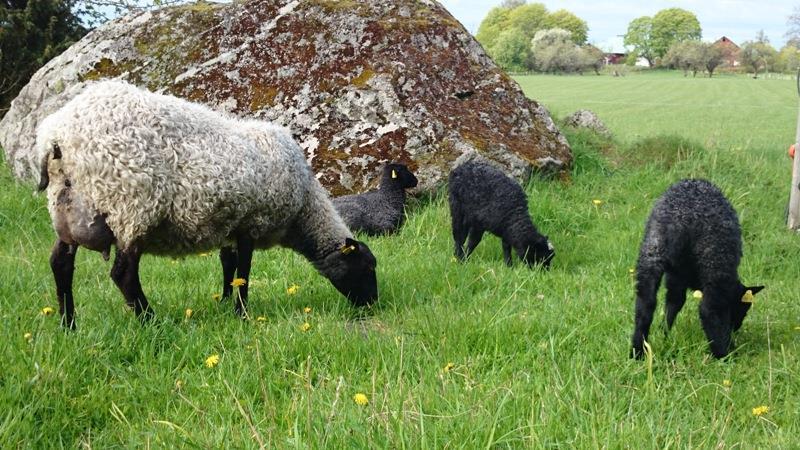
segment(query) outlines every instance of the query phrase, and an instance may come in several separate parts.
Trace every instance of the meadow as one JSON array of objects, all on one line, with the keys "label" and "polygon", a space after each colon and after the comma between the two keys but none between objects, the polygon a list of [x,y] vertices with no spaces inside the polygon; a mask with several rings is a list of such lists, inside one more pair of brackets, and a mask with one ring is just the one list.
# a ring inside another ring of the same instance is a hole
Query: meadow
[{"label": "meadow", "polygon": [[[216,254],[174,259],[144,256],[141,281],[158,318],[141,327],[108,276],[111,263],[84,249],[78,252],[75,279],[77,332],[61,330],[48,258],[54,238],[44,196],[32,194],[33,186],[15,183],[4,163],[0,169],[0,448],[152,447],[209,448],[732,448],[794,448],[800,431],[800,320],[798,305],[800,236],[785,229],[784,216],[791,170],[785,149],[794,139],[798,100],[793,81],[733,77],[687,79],[676,73],[653,73],[616,78],[605,76],[518,76],[525,93],[546,105],[557,119],[581,107],[594,110],[615,134],[611,140],[583,131],[565,130],[576,157],[570,176],[560,180],[532,179],[526,187],[533,220],[557,247],[551,271],[504,267],[499,239],[488,235],[466,264],[454,263],[446,198],[441,195],[411,204],[407,223],[399,235],[366,239],[378,259],[380,301],[368,311],[355,311],[302,257],[281,249],[255,253],[248,321],[237,319],[230,303],[218,302],[222,274]],[[690,297],[670,336],[663,335],[661,300],[651,334],[652,362],[628,359],[634,302],[632,273],[645,220],[654,200],[673,182],[686,177],[706,177],[720,186],[738,211],[743,228],[744,256],[739,272],[745,284],[766,284],[736,337],[737,348],[727,361],[710,357],[694,301]],[[217,365],[205,365],[211,355],[220,356]],[[356,403],[355,394],[364,394],[368,404]]]}]

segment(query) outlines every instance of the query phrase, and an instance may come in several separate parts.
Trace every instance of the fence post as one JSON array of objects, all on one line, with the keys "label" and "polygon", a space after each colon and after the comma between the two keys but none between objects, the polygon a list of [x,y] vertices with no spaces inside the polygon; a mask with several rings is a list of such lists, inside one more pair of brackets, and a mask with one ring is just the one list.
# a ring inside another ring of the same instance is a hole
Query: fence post
[{"label": "fence post", "polygon": [[[792,163],[792,177],[790,195],[788,220],[787,227],[793,230],[800,230],[800,150],[800,117],[800,108],[798,114],[798,119],[796,131],[795,146],[795,154]],[[800,70],[798,70],[798,76],[797,80],[798,90],[798,94],[800,94]]]}]

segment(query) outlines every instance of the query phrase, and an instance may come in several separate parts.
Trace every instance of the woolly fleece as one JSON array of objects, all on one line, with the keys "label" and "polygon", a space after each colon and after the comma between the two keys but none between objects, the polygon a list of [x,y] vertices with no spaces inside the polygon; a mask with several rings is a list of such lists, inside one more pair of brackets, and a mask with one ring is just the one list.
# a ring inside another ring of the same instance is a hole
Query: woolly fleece
[{"label": "woolly fleece", "polygon": [[[259,121],[237,119],[177,98],[148,92],[120,81],[104,81],[87,85],[87,89],[43,121],[37,131],[36,151],[40,164],[47,164],[50,181],[47,192],[53,218],[57,194],[69,180],[75,195],[89,202],[91,209],[103,214],[121,250],[136,244],[147,253],[178,255],[231,245],[234,232],[248,232],[262,249],[284,241],[305,245],[313,254],[306,254],[312,261],[337,248],[352,235],[336,213],[326,193],[310,170],[302,152],[286,128]],[[53,149],[57,144],[63,156],[59,164],[52,164]],[[287,230],[296,228],[306,236],[287,236]]]}]

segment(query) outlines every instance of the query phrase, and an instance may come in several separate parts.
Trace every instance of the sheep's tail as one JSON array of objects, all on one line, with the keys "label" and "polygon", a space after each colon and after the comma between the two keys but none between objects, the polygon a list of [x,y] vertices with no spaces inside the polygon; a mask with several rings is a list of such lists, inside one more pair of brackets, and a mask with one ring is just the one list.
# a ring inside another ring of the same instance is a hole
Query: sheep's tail
[{"label": "sheep's tail", "polygon": [[52,151],[53,159],[59,159],[62,157],[60,148],[58,144],[54,143],[48,152],[41,158],[40,167],[39,184],[38,182],[37,190],[41,192],[47,188],[49,184],[49,174],[48,169],[50,157],[49,156]]}]

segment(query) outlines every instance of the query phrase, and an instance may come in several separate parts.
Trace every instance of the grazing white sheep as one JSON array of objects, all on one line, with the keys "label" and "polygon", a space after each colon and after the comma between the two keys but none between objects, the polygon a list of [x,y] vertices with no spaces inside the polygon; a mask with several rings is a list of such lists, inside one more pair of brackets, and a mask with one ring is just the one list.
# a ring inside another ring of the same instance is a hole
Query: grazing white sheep
[{"label": "grazing white sheep", "polygon": [[[253,249],[282,245],[301,253],[349,299],[360,306],[377,299],[376,260],[366,245],[354,240],[305,160],[304,154],[285,128],[259,121],[236,119],[174,97],[151,93],[116,80],[94,83],[41,123],[37,131],[36,152],[42,168],[39,188],[47,188],[50,212],[58,238],[51,259],[64,326],[74,326],[74,311],[71,288],[75,252],[80,245],[107,254],[112,242],[117,248],[111,275],[130,306],[145,319],[152,314],[139,282],[138,265],[141,254],[180,255],[235,245],[237,277],[248,279]],[[246,285],[241,290],[243,301],[236,304],[237,311],[243,314],[247,292]]]}]

